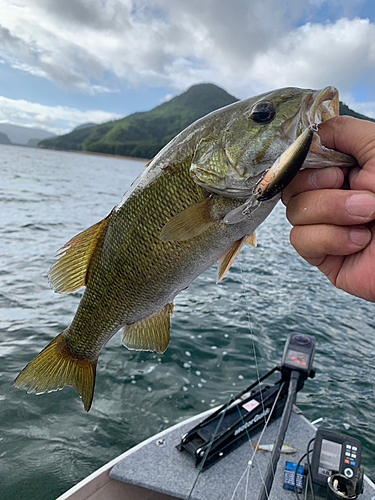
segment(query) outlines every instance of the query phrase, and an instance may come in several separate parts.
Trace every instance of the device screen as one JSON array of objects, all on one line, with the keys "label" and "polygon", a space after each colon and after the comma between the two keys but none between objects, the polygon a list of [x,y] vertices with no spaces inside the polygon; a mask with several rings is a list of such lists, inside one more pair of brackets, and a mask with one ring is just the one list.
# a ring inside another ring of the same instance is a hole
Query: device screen
[{"label": "device screen", "polygon": [[308,363],[308,355],[299,351],[293,350],[294,349],[289,349],[287,354],[286,361],[295,365],[302,367],[307,367]]},{"label": "device screen", "polygon": [[342,448],[342,444],[331,441],[324,439],[322,439],[321,451],[320,456],[320,466],[325,468],[331,471],[339,471],[340,465],[340,461]]}]

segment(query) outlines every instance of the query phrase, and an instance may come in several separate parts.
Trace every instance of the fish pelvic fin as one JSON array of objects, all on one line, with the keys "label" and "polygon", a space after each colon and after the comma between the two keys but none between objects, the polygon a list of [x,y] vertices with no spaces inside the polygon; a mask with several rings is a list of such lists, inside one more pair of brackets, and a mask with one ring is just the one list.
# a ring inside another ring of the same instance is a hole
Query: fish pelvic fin
[{"label": "fish pelvic fin", "polygon": [[38,394],[55,391],[62,389],[67,385],[74,387],[81,398],[86,412],[90,410],[93,398],[97,360],[91,361],[79,359],[70,354],[62,339],[62,334],[60,334],[54,339],[24,368],[16,378],[13,384],[16,388],[21,388],[26,386],[30,383],[27,393],[31,393],[35,391]]},{"label": "fish pelvic fin", "polygon": [[225,276],[229,270],[234,261],[242,247],[245,241],[247,241],[247,236],[245,236],[239,240],[232,243],[228,250],[225,252],[219,260],[217,283],[219,283]]},{"label": "fish pelvic fin", "polygon": [[93,254],[99,240],[106,228],[109,221],[109,215],[107,217],[74,237],[61,248],[56,255],[57,259],[52,265],[48,274],[49,281],[54,291],[60,293],[70,293],[77,290],[86,284],[87,271]]},{"label": "fish pelvic fin", "polygon": [[245,241],[250,245],[255,247],[257,246],[257,242],[256,233],[254,232],[249,236],[247,237]]},{"label": "fish pelvic fin", "polygon": [[122,342],[124,346],[131,350],[154,351],[158,353],[163,353],[168,348],[170,333],[170,316],[173,312],[173,304],[167,304],[155,313],[134,323],[125,326],[123,333]]},{"label": "fish pelvic fin", "polygon": [[159,236],[162,241],[181,241],[190,239],[200,235],[204,232],[217,221],[211,217],[210,212],[211,204],[211,200],[209,197],[190,206],[172,218],[163,228]]}]

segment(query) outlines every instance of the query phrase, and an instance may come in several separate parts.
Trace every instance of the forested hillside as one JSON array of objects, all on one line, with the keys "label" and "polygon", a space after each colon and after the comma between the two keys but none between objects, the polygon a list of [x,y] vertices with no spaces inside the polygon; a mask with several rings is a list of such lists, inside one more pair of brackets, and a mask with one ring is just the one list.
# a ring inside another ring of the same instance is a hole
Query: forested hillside
[{"label": "forested hillside", "polygon": [[[39,142],[39,147],[52,149],[95,152],[116,155],[144,158],[151,158],[178,133],[196,120],[212,111],[237,101],[235,97],[213,84],[201,84],[193,86],[182,94],[158,106],[150,111],[135,113],[116,121],[112,121],[97,125],[86,124],[78,127],[68,134],[51,139],[46,139]],[[360,118],[371,119],[357,113],[340,101],[340,114],[355,116]]]}]

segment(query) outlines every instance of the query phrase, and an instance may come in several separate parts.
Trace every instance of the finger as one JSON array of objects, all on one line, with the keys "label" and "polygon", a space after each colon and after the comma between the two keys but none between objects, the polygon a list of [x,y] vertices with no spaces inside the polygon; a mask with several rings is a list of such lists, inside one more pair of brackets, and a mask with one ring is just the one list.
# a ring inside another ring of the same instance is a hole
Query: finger
[{"label": "finger", "polygon": [[338,189],[342,186],[344,179],[344,173],[339,167],[328,167],[327,168],[317,169],[307,169],[300,171],[286,189],[282,192],[282,202],[286,205],[288,204],[291,198],[302,192],[320,189]]},{"label": "finger", "polygon": [[351,189],[360,189],[355,186],[356,180],[361,169],[360,167],[355,167],[351,169],[350,169],[348,173],[348,178],[349,184]]},{"label": "finger", "polygon": [[356,158],[360,166],[362,166],[374,157],[375,145],[375,123],[366,120],[362,120],[348,116],[338,116],[320,124],[318,132],[323,144],[327,147],[333,149],[352,155]]},{"label": "finger", "polygon": [[354,190],[369,190],[375,193],[375,149],[374,152],[374,157],[372,162],[368,162],[363,168],[354,168],[349,174],[350,189]]},{"label": "finger", "polygon": [[346,227],[323,224],[309,226],[297,226],[292,229],[290,235],[290,241],[292,245],[296,250],[306,261],[315,266],[320,266],[324,261],[328,255],[341,256],[351,255],[365,248],[371,240],[371,231],[365,227]]},{"label": "finger", "polygon": [[366,226],[372,232],[372,238],[367,246],[359,251],[347,256],[327,255],[318,268],[326,275],[333,285],[348,292],[353,295],[360,297],[371,302],[375,302],[375,292],[374,288],[375,278],[375,271],[372,263],[374,260],[374,245],[371,243],[375,243],[375,224],[371,223]]},{"label": "finger", "polygon": [[286,214],[289,221],[292,225],[307,225],[320,224],[345,225],[343,226],[363,224],[371,221],[375,216],[375,194],[369,191],[328,190],[308,191],[293,197],[287,205]]}]

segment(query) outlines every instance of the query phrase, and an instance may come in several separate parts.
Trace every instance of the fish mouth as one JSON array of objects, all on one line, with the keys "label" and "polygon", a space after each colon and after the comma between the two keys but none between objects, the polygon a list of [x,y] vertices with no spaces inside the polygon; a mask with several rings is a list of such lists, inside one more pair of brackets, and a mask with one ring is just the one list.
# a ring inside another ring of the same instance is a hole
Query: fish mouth
[{"label": "fish mouth", "polygon": [[[293,142],[306,128],[316,125],[317,126],[339,115],[339,94],[337,89],[331,85],[322,89],[314,91],[307,95],[303,103],[299,112],[289,123],[286,123],[284,131]],[[315,131],[309,153],[302,168],[315,168],[331,166],[351,167],[357,165],[356,161],[353,157],[335,150],[326,147],[322,142],[318,133]]]},{"label": "fish mouth", "polygon": [[304,129],[313,124],[318,125],[330,119],[339,115],[339,96],[338,91],[334,86],[330,86],[323,89],[315,91],[307,97],[303,106],[305,111],[302,115],[302,124]]},{"label": "fish mouth", "polygon": [[335,87],[331,86],[322,89],[309,92],[304,99],[298,112],[291,118],[284,123],[282,127],[284,134],[288,137],[289,141],[294,141],[304,130],[312,125],[318,125],[334,117],[338,116],[339,112],[339,100],[338,91]]}]

